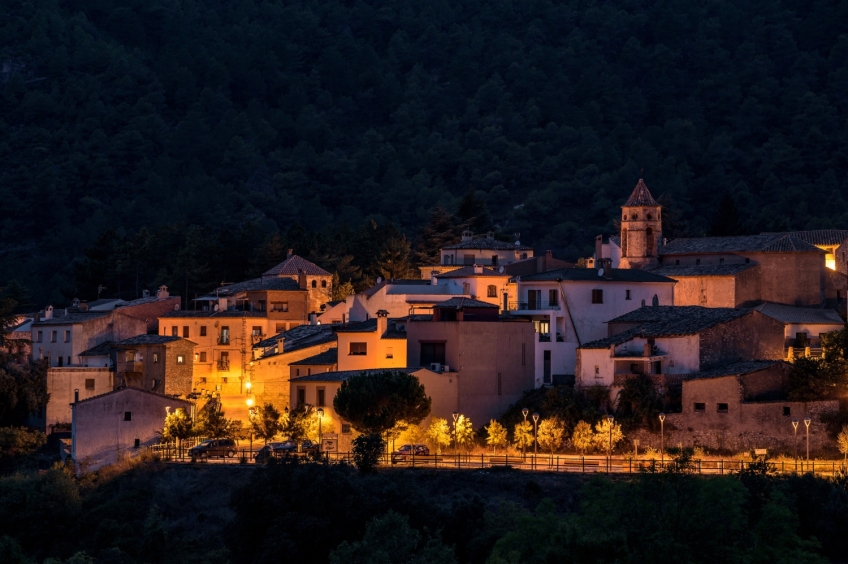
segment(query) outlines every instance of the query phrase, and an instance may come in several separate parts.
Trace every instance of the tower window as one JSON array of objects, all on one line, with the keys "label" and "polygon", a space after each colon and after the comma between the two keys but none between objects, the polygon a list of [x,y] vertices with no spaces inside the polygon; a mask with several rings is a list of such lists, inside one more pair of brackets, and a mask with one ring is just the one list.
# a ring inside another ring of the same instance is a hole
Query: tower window
[{"label": "tower window", "polygon": [[653,229],[650,227],[646,229],[646,253],[649,257],[654,255],[654,234]]},{"label": "tower window", "polygon": [[651,220],[652,219],[652,215],[649,213],[650,214],[646,214],[648,215],[646,216],[648,220]]},{"label": "tower window", "polygon": [[631,219],[636,220],[638,219],[638,214],[633,214],[631,218]]}]

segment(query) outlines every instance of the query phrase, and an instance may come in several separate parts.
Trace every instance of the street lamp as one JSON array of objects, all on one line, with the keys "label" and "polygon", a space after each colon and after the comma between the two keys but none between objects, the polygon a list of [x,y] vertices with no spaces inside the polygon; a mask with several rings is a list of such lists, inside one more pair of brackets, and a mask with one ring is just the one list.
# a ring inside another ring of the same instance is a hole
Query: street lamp
[{"label": "street lamp", "polygon": [[535,464],[535,458],[537,455],[537,439],[538,425],[537,425],[539,418],[539,413],[533,413],[532,418],[534,422],[534,466]]},{"label": "street lamp", "polygon": [[809,461],[809,428],[811,423],[811,419],[807,416],[804,420],[804,421],[806,428],[806,460]]},{"label": "street lamp", "polygon": [[322,433],[322,419],[324,415],[324,411],[323,408],[319,407],[316,412],[318,416],[319,422],[319,451],[323,450]]},{"label": "street lamp", "polygon": [[613,415],[609,414],[607,418],[609,426],[609,431],[608,454],[608,474],[611,470],[611,459],[612,437],[612,431],[614,419]]},{"label": "street lamp", "polygon": [[661,466],[664,465],[664,421],[666,416],[664,412],[659,413],[659,418],[661,425]]},{"label": "street lamp", "polygon": [[797,470],[798,455],[797,452],[797,430],[799,422],[797,418],[792,420],[792,424],[794,432],[794,446],[795,462],[796,472]]},{"label": "street lamp", "polygon": [[[529,408],[524,407],[521,412],[524,418],[524,421],[526,424],[527,420],[527,416],[529,412]],[[522,441],[522,449],[523,459],[527,460],[526,459],[526,441]]]},{"label": "street lamp", "polygon": [[250,451],[252,456],[252,445],[254,432],[253,425],[256,413],[256,407],[249,407],[249,420],[251,424],[250,427]]},{"label": "street lamp", "polygon": [[453,443],[455,454],[456,452],[456,443],[457,445],[456,438],[456,426],[458,418],[459,415],[457,411],[454,411],[452,415],[453,421]]}]

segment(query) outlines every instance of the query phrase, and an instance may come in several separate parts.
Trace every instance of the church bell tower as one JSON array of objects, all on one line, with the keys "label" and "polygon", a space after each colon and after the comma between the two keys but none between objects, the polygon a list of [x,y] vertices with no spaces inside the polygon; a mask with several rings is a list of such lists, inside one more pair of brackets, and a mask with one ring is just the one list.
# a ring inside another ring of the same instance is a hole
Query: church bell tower
[{"label": "church bell tower", "polygon": [[621,232],[621,249],[622,253],[619,268],[639,269],[649,268],[658,265],[658,250],[662,234],[661,207],[652,196],[641,178],[629,198],[622,207]]}]

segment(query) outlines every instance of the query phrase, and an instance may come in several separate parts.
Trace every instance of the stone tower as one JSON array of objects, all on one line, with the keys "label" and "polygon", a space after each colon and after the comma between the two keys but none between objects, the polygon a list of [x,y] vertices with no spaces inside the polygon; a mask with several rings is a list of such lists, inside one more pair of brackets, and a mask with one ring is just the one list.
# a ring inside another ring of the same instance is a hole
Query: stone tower
[{"label": "stone tower", "polygon": [[622,253],[619,268],[643,269],[658,265],[658,250],[661,240],[662,223],[661,218],[661,206],[655,201],[641,178],[629,198],[622,207],[621,234],[621,247]]}]

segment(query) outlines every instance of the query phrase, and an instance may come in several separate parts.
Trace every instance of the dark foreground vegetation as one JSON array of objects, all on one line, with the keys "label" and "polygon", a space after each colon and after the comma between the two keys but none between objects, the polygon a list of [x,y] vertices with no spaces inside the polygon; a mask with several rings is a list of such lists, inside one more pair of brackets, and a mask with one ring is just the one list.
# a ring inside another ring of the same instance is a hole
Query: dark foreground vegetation
[{"label": "dark foreground vegetation", "polygon": [[[668,1],[522,0],[449,2],[245,0],[36,0],[2,3],[0,31],[0,286],[15,278],[31,286],[37,301],[96,297],[98,285],[106,285],[105,296],[131,297],[162,282],[191,297],[207,284],[240,279],[269,261],[254,252],[275,238],[345,279],[358,276],[340,261],[348,254],[371,277],[374,255],[389,238],[367,230],[369,217],[416,242],[434,206],[441,205],[479,232],[491,227],[572,260],[590,253],[594,234],[611,231],[619,208],[643,169],[649,187],[664,205],[664,236],[845,226],[848,117],[848,5],[837,0]],[[484,207],[460,206],[469,193]]]},{"label": "dark foreground vegetation", "polygon": [[360,563],[675,562],[843,562],[848,550],[848,477],[827,480],[806,476],[779,478],[768,475],[757,463],[738,475],[704,479],[690,475],[685,454],[670,471],[625,478],[558,476],[511,471],[383,471],[364,475],[348,467],[315,464],[273,465],[258,469],[209,465],[167,466],[153,461],[130,463],[77,479],[62,468],[0,477],[0,561],[7,563],[240,563],[305,562]]}]

